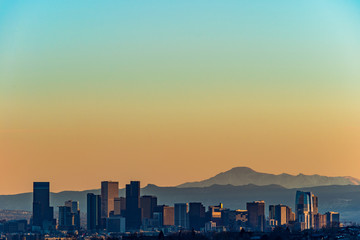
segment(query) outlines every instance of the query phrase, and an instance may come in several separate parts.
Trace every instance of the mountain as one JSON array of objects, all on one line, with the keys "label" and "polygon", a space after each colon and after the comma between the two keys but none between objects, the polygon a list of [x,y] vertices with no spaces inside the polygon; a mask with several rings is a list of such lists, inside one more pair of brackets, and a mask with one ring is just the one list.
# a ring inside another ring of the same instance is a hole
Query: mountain
[{"label": "mountain", "polygon": [[[290,206],[294,210],[295,195],[297,190],[310,191],[319,197],[319,210],[322,214],[327,211],[336,211],[340,212],[342,220],[360,222],[360,204],[360,186],[353,185],[337,186],[326,186],[303,188],[300,189],[296,188],[290,189],[277,185],[258,186],[250,184],[242,186],[222,185],[213,185],[209,187],[186,188],[170,187],[160,187],[153,185],[149,185],[141,189],[141,195],[154,195],[158,197],[158,203],[172,205],[178,202],[192,202],[197,201],[201,202],[206,206],[217,204],[220,202],[224,203],[224,206],[231,209],[246,209],[246,203],[256,200],[264,200],[266,203],[266,210],[270,204],[277,204],[281,203]],[[99,194],[99,189],[94,190],[84,191],[79,192],[75,191],[70,191],[55,193],[51,193],[51,205],[54,206],[55,211],[58,211],[57,206],[64,205],[64,201],[69,200],[76,200],[80,201],[81,212],[86,213],[86,194],[90,192]],[[32,193],[24,193],[26,194],[8,195],[4,195],[0,196],[0,209],[18,209],[32,211]],[[125,191],[121,188],[119,196],[125,196]]]},{"label": "mountain", "polygon": [[306,175],[302,174],[296,175],[285,174],[285,173],[277,175],[273,174],[263,173],[257,172],[247,167],[237,167],[228,171],[220,173],[215,176],[205,180],[197,182],[190,182],[179,185],[178,187],[207,187],[216,184],[221,185],[225,185],[229,184],[231,185],[238,186],[250,184],[254,184],[260,186],[274,184],[289,188],[315,187],[316,186],[343,185],[360,185],[360,180],[355,178],[349,177],[331,177],[316,175]]}]

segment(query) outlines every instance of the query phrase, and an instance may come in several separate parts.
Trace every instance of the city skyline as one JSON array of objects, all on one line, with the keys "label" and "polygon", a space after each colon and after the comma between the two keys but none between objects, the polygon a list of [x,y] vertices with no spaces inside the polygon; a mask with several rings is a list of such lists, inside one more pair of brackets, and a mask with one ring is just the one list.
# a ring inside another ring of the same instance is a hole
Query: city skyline
[{"label": "city skyline", "polygon": [[[170,234],[185,230],[202,231],[200,232],[227,231],[238,232],[242,231],[265,232],[270,232],[278,227],[295,231],[313,230],[320,231],[326,228],[338,228],[342,226],[339,213],[331,211],[322,214],[318,212],[319,204],[317,196],[311,192],[296,190],[295,207],[295,214],[289,206],[281,204],[268,206],[269,214],[266,214],[266,204],[264,200],[259,200],[246,203],[246,210],[225,208],[222,202],[218,205],[209,205],[207,211],[202,202],[196,202],[174,203],[174,206],[157,204],[157,197],[141,194],[140,181],[132,181],[126,185],[126,191],[124,211],[119,211],[122,207],[119,193],[118,182],[102,182],[101,183],[101,195],[96,195],[87,192],[87,223],[86,234],[93,234],[105,232],[127,234],[141,231],[149,233],[156,233],[160,230]],[[58,230],[64,230],[69,232],[85,230],[81,223],[79,201],[67,200],[64,206],[59,206],[59,220],[53,219],[54,209],[50,205],[50,182],[33,182],[33,216],[29,224],[30,228],[21,220],[16,228],[26,231],[45,234],[54,233]],[[110,210],[110,201],[112,206]]]},{"label": "city skyline", "polygon": [[2,169],[0,195],[31,192],[31,181],[50,181],[54,183],[53,191],[94,189],[102,179],[118,180],[121,187],[132,179],[161,186],[174,186],[190,181],[199,181],[237,166],[247,166],[261,172],[299,174],[317,174],[329,176],[351,176],[360,179],[360,126],[360,67],[360,2],[355,0],[343,1],[330,0],[289,2],[285,0],[267,2],[259,0],[249,1],[192,0],[172,1],[159,0],[139,3],[135,1],[97,1],[85,2],[68,0],[36,1],[2,0],[0,4],[0,161]]}]

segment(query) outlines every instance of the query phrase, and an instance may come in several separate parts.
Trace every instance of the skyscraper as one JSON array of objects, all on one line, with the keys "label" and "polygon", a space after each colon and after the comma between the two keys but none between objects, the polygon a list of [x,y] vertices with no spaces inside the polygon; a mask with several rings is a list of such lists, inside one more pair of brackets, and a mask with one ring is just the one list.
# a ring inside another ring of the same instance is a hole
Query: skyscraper
[{"label": "skyscraper", "polygon": [[276,225],[280,226],[288,224],[291,219],[291,215],[292,211],[291,208],[285,205],[280,204],[278,205],[270,205],[269,208],[269,219],[273,219],[276,220]]},{"label": "skyscraper", "polygon": [[188,214],[189,208],[187,203],[175,203],[174,206],[174,216],[175,226],[185,229],[188,229],[189,227],[189,218]]},{"label": "skyscraper", "polygon": [[33,217],[32,221],[33,229],[36,230],[49,230],[53,229],[56,224],[56,220],[53,217],[53,207],[50,207],[50,183],[48,182],[34,182],[33,185]]},{"label": "skyscraper", "polygon": [[71,210],[71,207],[69,206],[59,206],[59,219],[58,223],[60,231],[61,230],[73,230],[74,226],[74,215]]},{"label": "skyscraper", "polygon": [[80,229],[80,214],[79,201],[75,201],[69,200],[65,202],[65,206],[69,207],[73,216],[73,225],[74,229]]},{"label": "skyscraper", "polygon": [[[119,189],[118,182],[104,181],[102,182],[101,183],[101,216],[104,220],[105,219],[110,216],[109,215],[111,211],[114,211],[114,199],[118,197],[119,197]],[[104,223],[105,225],[105,220]]]},{"label": "skyscraper", "polygon": [[126,199],[123,197],[116,197],[118,198],[114,198],[114,215],[117,216],[124,216],[125,218],[126,204]]},{"label": "skyscraper", "polygon": [[327,228],[328,227],[333,228],[334,226],[335,228],[340,226],[340,214],[337,212],[328,212],[324,214],[326,215]]},{"label": "skyscraper", "polygon": [[174,207],[168,206],[164,206],[163,209],[163,226],[173,226],[174,224]]},{"label": "skyscraper", "polygon": [[199,202],[192,202],[190,203],[189,204],[189,222],[190,228],[194,228],[194,230],[199,230],[204,227],[205,223],[205,207]]},{"label": "skyscraper", "polygon": [[248,203],[247,202],[248,220],[248,224],[251,229],[255,231],[264,231],[265,225],[265,202],[263,201],[256,201]]},{"label": "skyscraper", "polygon": [[174,224],[174,207],[172,207],[165,205],[158,205],[155,210],[154,214],[159,221],[158,224],[159,227],[168,226],[173,226]]},{"label": "skyscraper", "polygon": [[319,230],[323,228],[326,228],[327,224],[326,217],[327,217],[326,214],[322,214],[318,213],[316,214],[314,214],[314,229]]},{"label": "skyscraper", "polygon": [[317,214],[318,210],[318,199],[315,195],[310,192],[297,191],[296,194],[295,206],[296,208],[295,215],[296,213],[296,221],[300,223],[302,225],[301,229],[309,229],[314,228],[314,214]]},{"label": "skyscraper", "polygon": [[141,223],[141,218],[140,197],[140,182],[138,181],[131,181],[130,184],[126,184],[126,229],[129,230],[136,230],[140,229]]},{"label": "skyscraper", "polygon": [[89,193],[87,195],[87,227],[88,231],[95,231],[101,229],[101,196],[90,193]]},{"label": "skyscraper", "polygon": [[153,196],[145,195],[140,198],[140,206],[142,210],[142,219],[151,219],[153,218],[153,214],[157,205],[157,197]]}]

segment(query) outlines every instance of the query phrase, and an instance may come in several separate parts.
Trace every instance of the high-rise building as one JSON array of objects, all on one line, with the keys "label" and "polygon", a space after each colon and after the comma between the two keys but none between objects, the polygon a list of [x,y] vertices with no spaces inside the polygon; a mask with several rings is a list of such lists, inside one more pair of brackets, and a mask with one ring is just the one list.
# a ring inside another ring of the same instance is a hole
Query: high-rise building
[{"label": "high-rise building", "polygon": [[248,220],[248,224],[251,229],[255,231],[264,231],[265,225],[265,202],[263,201],[256,201],[248,203],[247,204]]},{"label": "high-rise building", "polygon": [[102,229],[101,214],[101,196],[90,193],[88,193],[87,196],[87,227],[88,231],[96,231]]},{"label": "high-rise building", "polygon": [[74,215],[72,212],[72,211],[71,207],[67,206],[59,206],[59,219],[58,223],[59,229],[64,230],[73,230],[74,228]]},{"label": "high-rise building", "polygon": [[282,226],[288,224],[292,219],[291,220],[291,215],[292,211],[291,208],[285,205],[280,204],[278,205],[270,205],[269,208],[269,219],[271,219],[275,220],[276,224],[274,225],[278,226]]},{"label": "high-rise building", "polygon": [[269,205],[269,219],[274,219],[275,221],[275,205]]},{"label": "high-rise building", "polygon": [[174,207],[169,206],[165,206],[167,207],[164,207],[163,212],[163,225],[166,226],[174,226]]},{"label": "high-rise building", "polygon": [[56,224],[56,221],[53,216],[53,207],[50,207],[50,183],[48,182],[34,182],[33,185],[33,212],[32,221],[33,229],[36,230],[50,230],[54,228]]},{"label": "high-rise building", "polygon": [[159,205],[161,206],[157,206],[155,211],[158,213],[161,213],[158,215],[162,218],[159,223],[160,223],[160,226],[173,226],[174,224],[174,207],[172,207],[165,205]]},{"label": "high-rise building", "polygon": [[125,218],[126,204],[126,199],[123,197],[116,197],[118,198],[114,198],[114,215],[117,216],[124,216]]},{"label": "high-rise building", "polygon": [[295,215],[296,213],[296,221],[300,223],[303,227],[301,228],[305,229],[309,229],[314,228],[314,214],[318,214],[318,199],[315,195],[310,192],[297,191],[296,194],[295,206],[296,208]]},{"label": "high-rise building", "polygon": [[80,214],[79,201],[75,201],[69,200],[65,202],[65,206],[71,208],[71,212],[73,216],[73,228],[76,229],[80,229]]},{"label": "high-rise building", "polygon": [[340,226],[340,214],[337,212],[329,212],[325,213],[326,217],[327,227],[334,228],[335,226],[335,228]]},{"label": "high-rise building", "polygon": [[204,227],[205,223],[205,207],[199,202],[193,202],[189,203],[189,227],[194,229],[195,230],[199,230]]},{"label": "high-rise building", "polygon": [[185,229],[188,229],[189,227],[189,214],[188,216],[189,209],[189,205],[186,203],[175,203],[174,206],[174,222],[175,226]]},{"label": "high-rise building", "polygon": [[126,184],[126,226],[127,230],[136,230],[140,229],[141,223],[141,218],[140,197],[140,182],[138,181],[131,181],[130,184]]},{"label": "high-rise building", "polygon": [[326,228],[326,215],[318,213],[314,215],[314,227],[316,230],[320,230],[324,228]]},{"label": "high-rise building", "polygon": [[153,214],[157,205],[157,197],[153,196],[145,195],[140,198],[140,206],[142,210],[142,219],[151,219],[153,218]]},{"label": "high-rise building", "polygon": [[118,182],[107,181],[103,181],[102,183],[101,181],[101,216],[104,220],[105,219],[110,216],[109,215],[111,211],[114,211],[114,199],[118,197],[119,197],[119,187]]},{"label": "high-rise building", "polygon": [[208,207],[208,212],[206,213],[207,217],[207,221],[215,222],[217,226],[221,226],[223,225],[222,220],[222,211],[224,210],[223,205],[221,202],[219,205],[211,206]]}]

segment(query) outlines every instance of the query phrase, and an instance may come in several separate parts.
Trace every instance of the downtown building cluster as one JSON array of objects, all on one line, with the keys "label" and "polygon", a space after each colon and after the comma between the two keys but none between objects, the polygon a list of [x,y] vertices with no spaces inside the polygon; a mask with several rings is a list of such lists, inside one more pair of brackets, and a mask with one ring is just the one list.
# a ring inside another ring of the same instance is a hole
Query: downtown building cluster
[{"label": "downtown building cluster", "polygon": [[266,217],[266,207],[264,201],[255,201],[246,203],[246,210],[233,210],[225,208],[223,204],[205,207],[202,202],[176,203],[172,206],[158,204],[158,200],[156,196],[145,195],[141,196],[140,181],[132,181],[126,185],[126,193],[125,197],[119,197],[119,182],[105,181],[101,183],[101,191],[100,196],[89,192],[86,199],[87,205],[86,226],[81,226],[79,202],[70,200],[66,201],[63,206],[58,206],[58,219],[54,219],[54,209],[50,205],[50,182],[34,182],[33,197],[33,215],[28,227],[26,221],[12,221],[2,225],[2,233],[11,226],[12,232],[24,232],[28,231],[44,233],[59,231],[66,231],[70,232],[81,231],[89,234],[106,233],[112,233],[121,234],[138,232],[149,233],[162,231],[166,233],[176,232],[182,230],[191,230],[205,232],[234,232],[243,230],[257,232],[271,231],[276,228],[289,228],[290,230],[301,231],[308,229],[319,230],[325,228],[335,228],[340,226],[340,213],[330,212],[323,214],[318,213],[318,198],[310,192],[297,191],[295,198],[295,212],[288,206],[280,204],[268,206],[268,217]]},{"label": "downtown building cluster", "polygon": [[239,231],[242,229],[249,231],[270,231],[277,227],[288,227],[292,229],[301,231],[308,229],[313,229],[318,230],[329,227],[340,227],[340,218],[339,213],[333,212],[328,212],[322,215],[318,211],[318,198],[310,192],[297,191],[295,203],[295,212],[289,207],[285,205],[270,205],[268,219],[265,214],[266,210],[264,201],[247,202],[246,206],[246,210],[232,210],[224,207],[222,203],[207,208],[200,202],[176,203],[172,206],[162,205],[158,205],[157,196],[140,195],[140,181],[133,181],[126,185],[126,197],[119,197],[118,182],[101,182],[101,195],[87,194],[87,230],[93,232],[117,232],[121,233],[128,232],[148,231],[161,230],[165,232],[172,232],[181,230],[212,231]]}]

